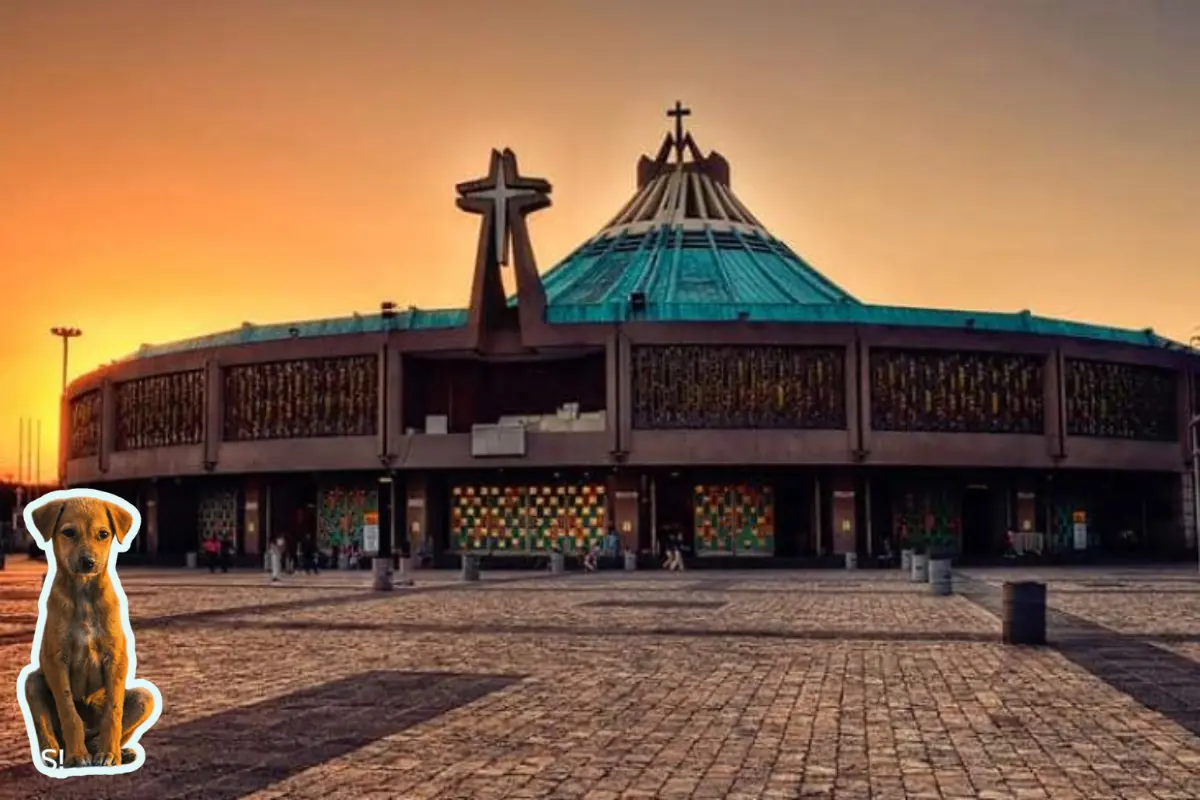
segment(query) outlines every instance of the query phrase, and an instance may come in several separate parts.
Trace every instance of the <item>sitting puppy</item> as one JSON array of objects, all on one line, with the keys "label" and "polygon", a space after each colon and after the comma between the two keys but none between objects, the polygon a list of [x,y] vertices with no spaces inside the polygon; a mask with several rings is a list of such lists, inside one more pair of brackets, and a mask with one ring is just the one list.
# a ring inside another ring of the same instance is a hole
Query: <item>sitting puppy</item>
[{"label": "sitting puppy", "polygon": [[133,516],[124,506],[95,497],[92,491],[86,496],[52,499],[28,512],[40,537],[52,545],[54,564],[49,570],[53,585],[43,595],[40,649],[33,664],[22,672],[28,721],[37,740],[36,758],[47,750],[55,752],[62,767],[111,767],[133,763],[139,753],[127,745],[137,730],[157,718],[156,689],[142,680],[129,687],[132,648],[127,646],[125,598],[109,566],[114,540],[123,544],[133,528]]}]

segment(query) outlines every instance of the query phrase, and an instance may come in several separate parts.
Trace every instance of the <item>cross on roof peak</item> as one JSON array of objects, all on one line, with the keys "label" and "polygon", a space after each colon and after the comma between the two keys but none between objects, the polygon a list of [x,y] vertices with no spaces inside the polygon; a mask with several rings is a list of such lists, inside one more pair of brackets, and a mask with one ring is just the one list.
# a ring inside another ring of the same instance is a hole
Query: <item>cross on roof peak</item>
[{"label": "cross on roof peak", "polygon": [[683,158],[684,142],[685,139],[683,125],[683,118],[692,114],[691,108],[685,108],[681,102],[677,100],[674,107],[667,111],[667,116],[674,118],[675,123],[674,144],[678,160],[682,162]]}]

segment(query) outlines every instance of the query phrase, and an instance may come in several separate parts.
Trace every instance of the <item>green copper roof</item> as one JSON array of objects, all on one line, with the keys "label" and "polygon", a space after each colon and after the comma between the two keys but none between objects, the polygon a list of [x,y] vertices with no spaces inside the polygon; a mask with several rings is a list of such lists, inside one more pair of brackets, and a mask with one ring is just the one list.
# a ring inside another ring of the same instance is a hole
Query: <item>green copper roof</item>
[{"label": "green copper roof", "polygon": [[698,230],[661,226],[637,234],[625,233],[591,240],[543,276],[549,306],[627,303],[632,294],[641,293],[648,304],[741,305],[858,303],[859,302],[807,264],[781,241],[757,232]]},{"label": "green copper roof", "polygon": [[384,332],[388,330],[427,330],[459,327],[466,323],[468,311],[459,309],[439,310],[410,309],[396,313],[392,318],[385,320],[381,314],[364,315],[263,325],[246,324],[236,329],[159,345],[144,345],[131,357],[138,358],[157,356],[200,349],[222,347],[288,339]]},{"label": "green copper roof", "polygon": [[[658,322],[732,322],[741,321],[941,328],[1058,336],[1154,347],[1184,347],[1180,344],[1156,334],[1150,329],[1137,331],[1038,317],[1028,312],[1010,313],[959,311],[870,305],[853,302],[831,303],[780,303],[648,302],[644,311],[633,311],[627,299],[587,303],[559,303],[548,306],[546,319],[553,324],[608,323],[639,321]],[[361,316],[244,327],[238,329],[164,344],[143,346],[132,357],[149,357],[200,349],[301,338],[381,332],[390,328],[383,318],[378,314]],[[400,313],[389,321],[391,330],[426,330],[458,327],[466,324],[467,310],[412,310]]]},{"label": "green copper roof", "polygon": [[1013,313],[931,309],[851,303],[825,304],[774,304],[648,303],[644,311],[634,312],[627,301],[588,305],[551,305],[546,312],[548,321],[556,324],[646,321],[657,322],[758,322],[942,328],[1069,337],[1156,347],[1184,347],[1179,343],[1158,335],[1151,329],[1131,330],[1039,317],[1026,311]]},{"label": "green copper roof", "polygon": [[[767,231],[729,188],[729,164],[718,154],[702,155],[690,136],[667,136],[656,158],[639,161],[637,191],[605,228],[543,275],[547,322],[554,324],[618,323],[627,321],[716,323],[729,321],[915,327],[1039,334],[1157,347],[1183,347],[1148,330],[1134,331],[1037,317],[1028,312],[1008,313],[941,310],[865,305],[834,284]],[[421,310],[412,308],[385,320],[379,314],[259,326],[248,324],[239,329],[157,346],[145,345],[133,357],[147,357],[192,350],[280,340],[401,330],[447,329],[466,325],[467,310]],[[685,149],[693,160],[684,163]]]}]

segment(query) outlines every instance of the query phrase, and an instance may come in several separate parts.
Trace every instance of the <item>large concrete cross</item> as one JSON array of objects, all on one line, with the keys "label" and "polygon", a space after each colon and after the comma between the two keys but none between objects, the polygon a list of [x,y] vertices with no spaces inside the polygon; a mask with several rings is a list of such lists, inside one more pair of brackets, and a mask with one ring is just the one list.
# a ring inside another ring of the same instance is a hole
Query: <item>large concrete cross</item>
[{"label": "large concrete cross", "polygon": [[[463,209],[486,215],[490,210],[497,262],[502,265],[508,264],[510,233],[509,212],[522,213],[548,205],[549,184],[541,179],[521,177],[518,172],[515,157],[509,149],[502,152],[493,151],[488,176],[482,179],[462,184],[457,187],[460,197],[459,206]],[[510,207],[510,201],[518,201]]]}]

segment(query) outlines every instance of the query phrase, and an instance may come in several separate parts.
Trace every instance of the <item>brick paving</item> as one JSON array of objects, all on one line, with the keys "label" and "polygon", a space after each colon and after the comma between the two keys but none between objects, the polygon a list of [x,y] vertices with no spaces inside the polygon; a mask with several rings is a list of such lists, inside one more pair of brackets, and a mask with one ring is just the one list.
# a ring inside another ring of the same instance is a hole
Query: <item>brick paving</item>
[{"label": "brick paving", "polygon": [[[999,622],[978,596],[933,597],[895,572],[715,573],[486,576],[480,584],[459,584],[452,573],[418,573],[415,587],[383,596],[370,594],[366,573],[297,576],[274,588],[256,571],[225,574],[131,570],[123,574],[138,632],[139,675],[156,682],[165,697],[166,713],[144,740],[148,763],[133,776],[52,781],[33,772],[16,702],[0,707],[0,797],[155,798],[831,798],[1200,798],[1200,739],[1190,728],[1186,698],[1200,686],[1200,583],[1193,570],[968,570],[975,583],[992,589],[1014,577],[1046,578],[1062,641],[1049,648],[1013,649],[998,643]],[[37,569],[22,565],[0,574],[0,633],[33,621]],[[29,654],[28,640],[0,644],[0,682],[11,686]],[[1161,670],[1169,670],[1174,706],[1145,695]],[[1079,651],[1084,641],[1104,657],[1087,661]]]}]

